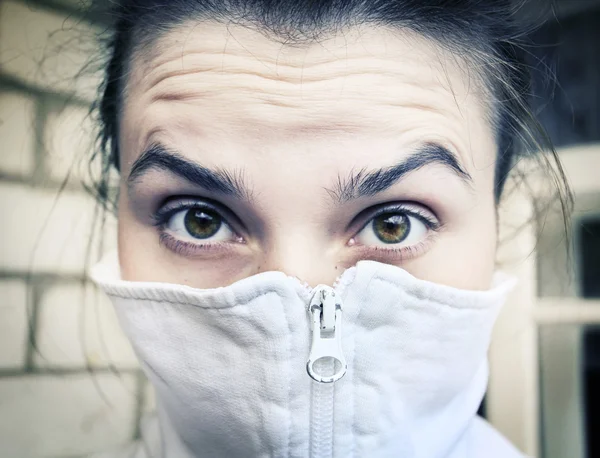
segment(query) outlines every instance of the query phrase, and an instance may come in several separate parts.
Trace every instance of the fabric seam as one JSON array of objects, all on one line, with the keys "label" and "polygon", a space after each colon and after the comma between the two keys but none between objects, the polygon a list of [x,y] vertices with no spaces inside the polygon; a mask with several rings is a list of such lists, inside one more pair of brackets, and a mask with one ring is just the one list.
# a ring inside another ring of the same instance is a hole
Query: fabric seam
[{"label": "fabric seam", "polygon": [[[357,409],[355,387],[352,390],[353,401],[352,424],[352,457],[356,456],[356,439],[357,435],[356,430],[356,411]],[[355,327],[352,358],[352,387],[356,386],[356,380],[355,376],[356,372],[356,359],[357,337],[356,327]],[[360,322],[361,317],[363,309],[363,301],[359,299],[358,304],[358,312],[356,318],[356,322]],[[365,291],[368,291],[370,284],[376,279],[373,275],[369,280],[365,288]]]},{"label": "fabric seam", "polygon": [[250,305],[251,302],[261,297],[273,294],[281,295],[276,291],[265,291],[258,295],[251,298],[246,301],[234,304],[218,307],[205,306],[185,301],[180,301],[161,299],[154,299],[145,297],[127,296],[110,293],[106,293],[107,296],[128,300],[132,300],[149,301],[159,303],[165,303],[175,305],[182,305],[200,308],[206,310],[212,310],[216,311],[246,306]]},{"label": "fabric seam", "polygon": [[292,423],[291,402],[291,389],[292,367],[291,368],[292,353],[291,349],[292,345],[292,336],[291,323],[288,316],[288,311],[284,304],[282,308],[283,315],[287,325],[288,330],[287,349],[287,388],[288,420],[287,443],[287,451],[286,455],[290,458],[291,448]]},{"label": "fabric seam", "polygon": [[[145,300],[149,300],[160,303],[164,303],[197,307],[204,309],[226,309],[241,306],[245,306],[255,299],[264,295],[272,293],[281,295],[282,290],[278,288],[274,290],[266,291],[261,291],[259,295],[253,297],[244,302],[218,307],[210,307],[195,303],[189,300],[184,300],[147,297],[147,293],[153,293],[153,289],[145,290],[146,294],[135,294],[127,295],[118,293],[109,285],[100,285],[108,296],[124,299]],[[415,299],[422,300],[434,300],[444,306],[453,308],[474,309],[480,308],[479,306],[466,304],[457,307],[439,300],[435,295],[428,294],[425,288],[425,294],[416,294],[404,285],[396,283],[385,278],[372,276],[371,280],[375,280],[396,287],[400,287],[404,293]],[[348,285],[356,280],[356,272],[354,275],[350,275],[344,283],[338,285],[338,290],[341,294],[348,286]],[[462,302],[474,302],[478,297],[469,295],[471,297],[465,297]],[[498,287],[493,289],[504,289],[507,294],[513,285],[502,287]],[[169,291],[170,294],[190,294],[187,292]],[[493,290],[483,290],[480,292],[484,295]],[[198,295],[197,300],[204,300],[207,299]],[[451,290],[449,293],[452,297],[457,297]],[[478,291],[469,291],[469,292],[477,295]]]}]

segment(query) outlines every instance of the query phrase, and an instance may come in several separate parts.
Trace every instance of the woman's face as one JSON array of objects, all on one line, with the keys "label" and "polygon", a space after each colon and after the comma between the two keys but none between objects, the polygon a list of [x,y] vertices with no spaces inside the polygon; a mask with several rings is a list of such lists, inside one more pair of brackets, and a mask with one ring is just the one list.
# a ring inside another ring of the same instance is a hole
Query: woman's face
[{"label": "woman's face", "polygon": [[263,271],[279,270],[314,285],[321,283],[331,284],[343,270],[366,258],[400,266],[419,278],[461,288],[487,289],[494,266],[496,239],[494,177],[496,147],[485,97],[476,78],[462,59],[436,48],[432,42],[409,33],[371,28],[357,29],[306,47],[290,47],[247,28],[197,22],[166,34],[149,50],[139,52],[132,63],[120,124],[121,186],[119,217],[119,256],[124,280],[172,282],[202,288],[222,286]]}]

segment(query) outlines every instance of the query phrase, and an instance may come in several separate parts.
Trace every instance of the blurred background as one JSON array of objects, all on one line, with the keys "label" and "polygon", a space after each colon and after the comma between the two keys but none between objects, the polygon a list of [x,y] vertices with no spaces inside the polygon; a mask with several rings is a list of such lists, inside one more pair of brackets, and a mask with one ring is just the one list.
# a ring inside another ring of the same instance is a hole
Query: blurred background
[{"label": "blurred background", "polygon": [[[84,4],[76,0],[0,0],[0,458],[73,458],[129,442],[139,436],[141,415],[153,409],[152,391],[138,369],[130,347],[119,330],[111,305],[86,281],[83,266],[99,252],[115,247],[113,219],[107,219],[103,238],[99,236],[94,200],[84,189],[99,164],[86,164],[94,147],[94,122],[87,115],[99,82],[100,49],[95,39],[111,23],[108,15],[87,13]],[[501,207],[501,234],[504,238],[499,256],[502,266],[522,279],[498,321],[490,354],[490,383],[482,413],[526,454],[542,458],[600,458],[600,0],[560,0],[545,25],[532,33],[531,65],[540,71],[532,96],[533,103],[558,150],[575,195],[575,211],[567,240],[560,214],[549,213],[539,222],[515,233],[536,209],[528,193],[512,192]],[[545,0],[529,1],[519,12],[525,16],[541,14]],[[546,76],[555,74],[556,84]]]}]

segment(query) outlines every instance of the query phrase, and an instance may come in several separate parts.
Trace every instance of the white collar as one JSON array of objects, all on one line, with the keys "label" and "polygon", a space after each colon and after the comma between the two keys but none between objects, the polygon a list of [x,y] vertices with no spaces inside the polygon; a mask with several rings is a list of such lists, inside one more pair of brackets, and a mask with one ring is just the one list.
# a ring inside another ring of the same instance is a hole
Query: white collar
[{"label": "white collar", "polygon": [[[475,415],[486,388],[488,371],[486,354],[495,317],[515,281],[498,272],[489,291],[465,291],[417,279],[399,267],[364,260],[342,274],[334,291],[343,310],[333,332],[348,366],[345,376],[334,383],[317,383],[308,376],[306,368],[311,342],[311,315],[306,311],[313,293],[298,281],[280,272],[264,272],[222,288],[203,290],[172,284],[121,281],[114,253],[92,269],[92,277],[111,297],[123,326],[157,392],[161,440],[154,456],[179,457],[211,456],[236,457],[290,456],[307,457],[393,457],[414,458],[455,457],[474,458],[482,456],[474,447],[476,426]],[[330,328],[337,315],[325,306],[324,319]],[[521,456],[506,444],[504,457]]]}]

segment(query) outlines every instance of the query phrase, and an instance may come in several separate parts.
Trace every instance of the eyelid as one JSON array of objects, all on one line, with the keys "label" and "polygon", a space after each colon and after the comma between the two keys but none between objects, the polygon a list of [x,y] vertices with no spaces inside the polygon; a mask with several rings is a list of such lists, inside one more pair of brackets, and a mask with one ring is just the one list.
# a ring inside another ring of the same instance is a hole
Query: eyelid
[{"label": "eyelid", "polygon": [[151,216],[155,226],[159,226],[165,223],[169,218],[179,211],[187,210],[191,208],[202,208],[211,210],[221,215],[223,222],[236,234],[247,232],[244,226],[240,220],[233,212],[223,205],[209,198],[180,196],[167,199]]},{"label": "eyelid", "polygon": [[404,213],[419,219],[432,230],[438,230],[442,225],[435,213],[425,206],[414,202],[399,202],[397,203],[387,203],[368,208],[357,215],[350,224],[349,228],[355,230],[351,231],[357,233],[364,228],[375,218],[382,214],[389,213]]},{"label": "eyelid", "polygon": [[[353,250],[357,259],[369,259],[378,260],[381,262],[397,262],[401,263],[420,256],[426,253],[431,247],[444,225],[431,210],[420,204],[403,202],[396,204],[384,204],[374,208],[367,209],[368,217],[365,221],[363,216],[363,223],[351,238]],[[361,234],[365,230],[371,225],[378,216],[387,213],[402,213],[408,216],[419,220],[426,228],[426,235],[415,243],[408,245],[401,243],[387,246],[356,243],[357,239]],[[365,211],[360,214],[364,215]]]},{"label": "eyelid", "polygon": [[431,231],[427,238],[418,242],[413,245],[397,247],[368,246],[360,245],[354,247],[356,259],[367,259],[378,260],[381,262],[388,262],[392,261],[401,263],[420,256],[426,253],[433,245],[439,233],[435,231]]}]

